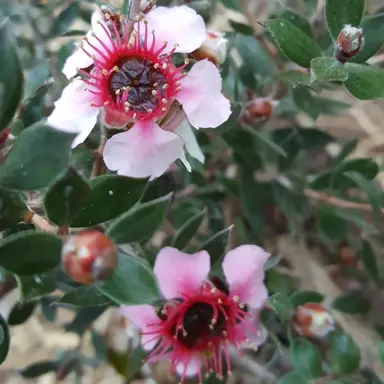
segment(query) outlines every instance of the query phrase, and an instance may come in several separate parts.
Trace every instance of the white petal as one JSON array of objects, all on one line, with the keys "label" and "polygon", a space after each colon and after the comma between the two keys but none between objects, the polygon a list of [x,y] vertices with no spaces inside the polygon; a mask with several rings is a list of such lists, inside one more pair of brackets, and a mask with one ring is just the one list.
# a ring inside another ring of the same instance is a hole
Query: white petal
[{"label": "white petal", "polygon": [[196,158],[199,162],[204,163],[205,157],[196,139],[195,135],[189,122],[185,119],[176,129],[174,132],[184,141],[185,148],[192,157]]}]

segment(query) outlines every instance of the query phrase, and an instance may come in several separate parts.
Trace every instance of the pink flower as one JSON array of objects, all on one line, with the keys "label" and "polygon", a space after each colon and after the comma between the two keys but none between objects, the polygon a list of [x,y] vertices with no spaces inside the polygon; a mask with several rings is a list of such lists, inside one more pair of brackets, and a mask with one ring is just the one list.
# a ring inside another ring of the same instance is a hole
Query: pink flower
[{"label": "pink flower", "polygon": [[188,376],[197,375],[202,382],[202,367],[208,372],[214,371],[219,377],[223,376],[223,358],[227,365],[228,373],[231,371],[228,349],[231,344],[237,348],[249,346],[256,347],[266,340],[266,332],[259,320],[259,314],[268,296],[264,282],[264,265],[269,255],[260,247],[253,245],[243,245],[227,253],[222,265],[227,283],[216,277],[209,279],[210,257],[207,252],[203,251],[190,255],[169,247],[162,249],[157,257],[154,269],[161,290],[167,302],[160,308],[155,308],[149,305],[121,306],[122,314],[130,319],[141,330],[143,348],[149,352],[148,362],[164,359],[170,359],[172,374],[178,372],[181,376],[181,383]]},{"label": "pink flower", "polygon": [[[126,19],[104,12],[95,14],[92,21],[93,29],[82,45],[68,60],[63,70],[67,77],[71,78],[77,73],[81,75],[69,84],[55,105],[55,109],[47,122],[57,129],[78,133],[73,145],[79,145],[93,129],[100,111],[106,126],[127,130],[113,136],[105,145],[104,160],[108,168],[122,175],[137,177],[158,177],[179,157],[189,170],[191,165],[186,161],[184,147],[196,147],[196,138],[188,132],[185,136],[176,131],[177,126],[171,123],[180,113],[177,103],[181,104],[187,119],[195,128],[214,128],[226,121],[231,114],[230,103],[221,93],[222,81],[218,69],[207,60],[196,63],[187,74],[183,73],[189,61],[179,67],[173,65],[172,58],[175,52],[189,53],[201,46],[206,34],[203,19],[187,6],[170,8],[158,7],[148,13],[147,18],[136,23],[134,32],[129,36]],[[186,143],[186,137],[195,143]],[[195,157],[202,157],[196,153],[190,153]],[[163,129],[165,123],[169,128]]]}]

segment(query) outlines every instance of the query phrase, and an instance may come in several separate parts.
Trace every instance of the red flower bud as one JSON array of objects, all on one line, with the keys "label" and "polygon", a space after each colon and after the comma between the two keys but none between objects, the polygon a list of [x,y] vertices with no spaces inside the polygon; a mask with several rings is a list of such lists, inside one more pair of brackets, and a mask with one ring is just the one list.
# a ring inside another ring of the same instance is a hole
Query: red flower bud
[{"label": "red flower bud", "polygon": [[251,121],[262,118],[263,119],[269,119],[278,103],[277,101],[273,100],[269,97],[262,97],[260,98],[255,98],[251,100],[246,104],[245,109],[245,116],[246,120]]},{"label": "red flower bud", "polygon": [[334,56],[339,62],[344,63],[354,56],[359,52],[363,42],[363,32],[361,28],[357,28],[350,25],[345,25],[345,26],[338,36],[335,46]]},{"label": "red flower bud", "polygon": [[101,280],[105,280],[110,277],[117,264],[117,249],[114,243],[107,236],[100,232],[95,230],[85,230],[79,232],[68,239],[63,246],[62,251],[62,265],[65,273],[75,281],[85,284],[90,284]]},{"label": "red flower bud", "polygon": [[333,318],[329,312],[320,304],[312,303],[307,303],[303,305],[298,306],[292,318],[292,325],[295,331],[300,335],[306,337],[318,339],[322,339],[326,337],[335,330],[335,322]]}]

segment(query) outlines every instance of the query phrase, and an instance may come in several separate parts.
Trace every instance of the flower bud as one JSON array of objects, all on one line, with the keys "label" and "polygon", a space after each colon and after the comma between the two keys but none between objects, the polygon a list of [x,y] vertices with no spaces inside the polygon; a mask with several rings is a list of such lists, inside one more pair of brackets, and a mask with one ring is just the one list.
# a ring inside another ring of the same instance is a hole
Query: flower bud
[{"label": "flower bud", "polygon": [[335,330],[335,322],[333,318],[329,312],[320,304],[314,303],[307,303],[303,305],[298,306],[292,318],[292,325],[295,331],[300,335],[306,337],[318,339],[322,339],[326,337]]},{"label": "flower bud", "polygon": [[339,62],[344,63],[354,56],[359,52],[363,42],[363,32],[361,28],[357,28],[350,25],[345,25],[343,29],[340,33],[338,37],[335,45],[334,56]]},{"label": "flower bud", "polygon": [[202,60],[207,59],[216,65],[220,65],[225,61],[227,54],[228,39],[225,38],[223,33],[211,31],[207,31],[206,38],[203,43],[198,49],[191,53],[191,57],[197,60]]},{"label": "flower bud", "polygon": [[250,121],[254,121],[256,119],[269,119],[271,116],[274,110],[278,104],[278,102],[274,100],[269,97],[262,97],[260,98],[255,98],[251,100],[246,104],[245,109],[245,116],[246,120]]},{"label": "flower bud", "polygon": [[62,251],[62,265],[65,272],[72,279],[77,282],[85,284],[90,284],[101,280],[105,280],[110,277],[117,264],[117,249],[114,243],[107,236],[100,232],[95,230],[85,230],[79,232],[68,239],[63,246]]}]

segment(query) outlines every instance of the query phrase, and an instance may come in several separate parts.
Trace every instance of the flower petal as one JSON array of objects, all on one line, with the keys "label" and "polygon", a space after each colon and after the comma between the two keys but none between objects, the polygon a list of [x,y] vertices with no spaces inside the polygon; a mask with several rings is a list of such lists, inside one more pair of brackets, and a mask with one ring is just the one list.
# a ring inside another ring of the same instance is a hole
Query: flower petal
[{"label": "flower petal", "polygon": [[268,332],[263,325],[260,318],[260,310],[259,309],[255,310],[251,310],[249,315],[252,315],[253,321],[252,325],[257,331],[253,331],[250,327],[243,326],[246,336],[248,340],[245,343],[241,344],[241,347],[250,349],[257,350],[258,347],[265,342],[268,336]]},{"label": "flower petal", "polygon": [[196,11],[187,6],[178,6],[169,8],[160,6],[150,11],[146,17],[148,23],[149,31],[154,30],[156,41],[162,45],[163,41],[168,41],[168,49],[172,49],[176,44],[178,45],[175,52],[189,53],[200,47],[204,41],[206,36],[206,30],[204,21],[202,17],[196,13]]},{"label": "flower petal", "polygon": [[153,325],[154,325],[160,322],[160,320],[155,311],[153,307],[149,305],[137,305],[135,306],[121,306],[120,309],[122,315],[126,317],[137,326],[141,330],[142,334],[141,342],[145,350],[151,350],[157,343],[158,339],[153,340],[154,336],[151,334],[145,334],[153,331]]},{"label": "flower petal", "polygon": [[175,130],[174,132],[183,140],[185,147],[189,154],[203,164],[205,159],[205,158],[197,141],[195,135],[189,122],[185,119]]},{"label": "flower petal", "polygon": [[163,174],[176,159],[182,157],[184,152],[182,140],[174,133],[163,130],[156,124],[152,121],[138,121],[132,128],[125,132],[117,134],[107,141],[103,154],[105,163],[110,170],[117,170],[118,174],[133,177],[157,177]]},{"label": "flower petal", "polygon": [[71,133],[79,133],[73,143],[73,147],[83,142],[92,130],[96,123],[100,108],[92,106],[91,103],[94,99],[94,95],[86,90],[86,85],[80,80],[74,80],[64,89],[62,95],[55,103],[55,108],[51,115],[47,118],[47,123],[56,129]]},{"label": "flower petal", "polygon": [[189,293],[194,293],[199,291],[202,282],[207,278],[210,268],[210,255],[205,251],[198,252],[193,254],[187,254],[180,251],[175,248],[169,247],[165,247],[158,253],[154,268],[154,272],[157,277],[159,284],[159,286],[164,296],[168,299],[180,297],[180,292]]},{"label": "flower petal", "polygon": [[178,363],[176,367],[176,372],[180,375],[183,380],[184,378],[185,377],[189,377],[196,376],[197,374],[201,369],[201,365],[200,361],[196,358],[191,358],[188,363],[187,361]]},{"label": "flower petal", "polygon": [[77,74],[79,68],[82,69],[87,68],[93,64],[93,59],[86,54],[81,48],[76,48],[72,55],[69,56],[66,60],[63,67],[62,72],[69,80]]},{"label": "flower petal", "polygon": [[254,308],[258,308],[262,307],[268,297],[268,293],[264,283],[264,265],[270,255],[261,248],[255,245],[242,245],[227,253],[222,264],[225,276],[229,285],[231,295],[237,295],[243,303],[245,302]]},{"label": "flower petal", "polygon": [[230,101],[221,93],[222,85],[222,80],[219,72],[214,64],[207,60],[203,60],[195,64],[191,69],[186,77],[181,80],[181,91],[177,94],[176,99],[181,103],[190,123],[196,128],[214,128],[225,122],[229,117],[231,113]]}]

